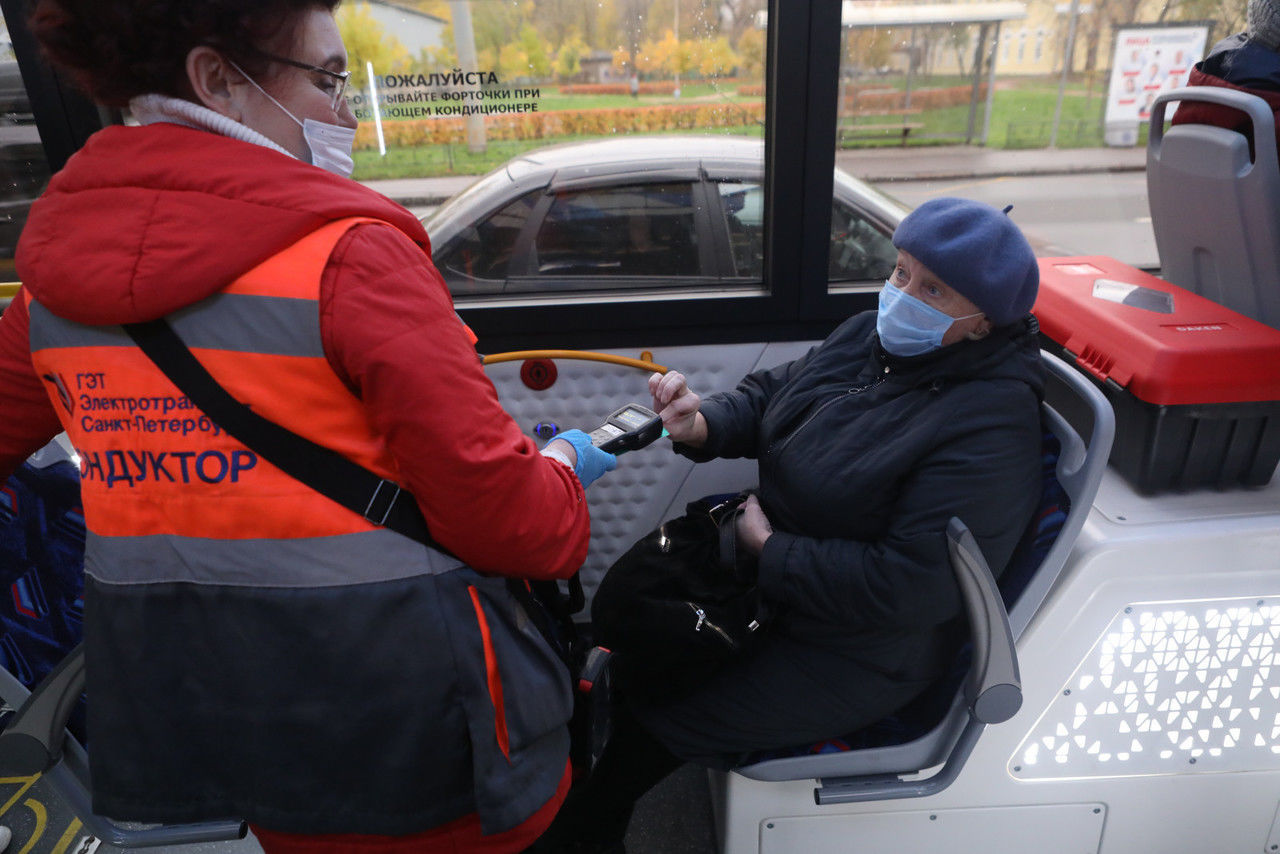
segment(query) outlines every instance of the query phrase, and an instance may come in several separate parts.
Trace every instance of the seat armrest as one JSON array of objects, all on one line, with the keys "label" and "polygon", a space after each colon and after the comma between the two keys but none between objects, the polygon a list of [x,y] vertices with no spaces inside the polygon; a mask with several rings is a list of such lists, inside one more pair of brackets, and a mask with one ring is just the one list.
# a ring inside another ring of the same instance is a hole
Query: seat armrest
[{"label": "seat armrest", "polygon": [[971,712],[976,719],[987,724],[1000,723],[1012,717],[1021,706],[1022,697],[1015,645],[1006,612],[994,578],[972,534],[959,519],[952,517],[946,531],[951,562],[965,603],[973,647],[973,658],[965,689]]},{"label": "seat armrest", "polygon": [[[88,829],[98,838],[119,848],[137,848],[242,839],[247,835],[248,826],[240,820],[221,820],[191,824],[125,827],[93,813],[83,750],[74,739],[68,742],[66,727],[71,712],[85,688],[85,653],[81,642],[30,693],[0,736],[0,777],[31,777],[42,775]],[[74,764],[81,769],[79,774],[67,760],[68,755],[77,760]]]},{"label": "seat armrest", "polygon": [[0,737],[0,774],[7,776],[30,776],[42,773],[54,765],[62,755],[68,719],[84,688],[84,644],[79,644],[49,673],[26,699]]}]

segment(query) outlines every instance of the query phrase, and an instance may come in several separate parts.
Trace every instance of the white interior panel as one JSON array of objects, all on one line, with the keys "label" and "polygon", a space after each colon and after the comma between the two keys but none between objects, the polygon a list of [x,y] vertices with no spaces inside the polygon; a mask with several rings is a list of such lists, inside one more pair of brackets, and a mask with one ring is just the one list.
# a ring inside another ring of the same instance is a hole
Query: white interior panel
[{"label": "white interior panel", "polygon": [[760,826],[760,854],[937,854],[941,852],[978,852],[982,854],[1086,854],[1099,851],[1106,812],[1102,803],[1088,803],[1010,807],[898,812],[855,815],[766,819]]}]

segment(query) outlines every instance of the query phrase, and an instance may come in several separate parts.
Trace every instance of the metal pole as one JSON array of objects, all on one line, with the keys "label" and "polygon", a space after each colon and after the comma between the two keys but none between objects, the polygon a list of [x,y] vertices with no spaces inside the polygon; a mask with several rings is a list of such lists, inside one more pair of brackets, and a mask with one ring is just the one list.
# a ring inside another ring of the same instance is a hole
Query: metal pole
[{"label": "metal pole", "polygon": [[674,96],[680,98],[680,68],[681,60],[679,44],[679,12],[680,0],[675,0],[674,28],[675,48],[675,79]]},{"label": "metal pole", "polygon": [[1000,33],[1002,22],[996,21],[994,35],[988,55],[988,79],[984,122],[981,143],[984,147],[988,143],[995,86],[995,68],[998,48],[1000,41]]},{"label": "metal pole", "polygon": [[[478,70],[473,27],[469,0],[451,0],[455,46],[460,68],[464,71],[473,72]],[[466,129],[468,150],[473,153],[480,153],[486,151],[486,135],[483,115],[467,115],[464,120]]]},{"label": "metal pole", "polygon": [[911,89],[915,60],[916,38],[916,27],[912,25],[911,30],[910,46],[908,52],[908,66],[905,83],[904,107],[908,109],[911,105]]},{"label": "metal pole", "polygon": [[1077,18],[1079,6],[1079,0],[1072,0],[1070,10],[1069,26],[1065,49],[1063,56],[1062,69],[1049,144],[1049,148],[1056,148],[1062,109],[1069,69],[1072,65]]},{"label": "metal pole", "polygon": [[989,24],[984,21],[980,26],[978,39],[974,55],[974,67],[965,143],[966,145],[971,144],[975,130],[978,96],[982,74],[982,65],[986,40]]}]

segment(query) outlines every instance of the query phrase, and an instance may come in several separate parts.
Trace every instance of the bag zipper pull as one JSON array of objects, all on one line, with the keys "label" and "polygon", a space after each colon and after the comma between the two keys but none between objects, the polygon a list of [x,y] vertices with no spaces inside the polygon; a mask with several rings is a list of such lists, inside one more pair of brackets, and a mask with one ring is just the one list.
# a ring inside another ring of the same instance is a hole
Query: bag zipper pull
[{"label": "bag zipper pull", "polygon": [[691,604],[697,617],[697,621],[695,625],[695,631],[701,631],[702,627],[707,620],[706,612],[700,607]]}]

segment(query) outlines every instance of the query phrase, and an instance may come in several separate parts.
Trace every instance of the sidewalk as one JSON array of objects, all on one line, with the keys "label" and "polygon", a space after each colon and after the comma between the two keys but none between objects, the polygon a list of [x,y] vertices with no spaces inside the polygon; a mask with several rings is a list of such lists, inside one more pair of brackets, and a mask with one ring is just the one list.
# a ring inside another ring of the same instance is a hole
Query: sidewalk
[{"label": "sidewalk", "polygon": [[995,149],[973,146],[942,146],[938,147],[901,147],[839,151],[836,155],[837,166],[854,176],[870,183],[921,180],[935,180],[1037,175],[1052,175],[1145,170],[1146,165],[1146,147],[1122,148],[1051,149]]},{"label": "sidewalk", "polygon": [[[1016,150],[994,149],[972,146],[943,146],[939,147],[905,147],[860,149],[836,152],[836,165],[856,177],[873,184],[920,180],[948,180],[1008,176],[1051,175],[1144,170],[1146,161],[1146,148],[1032,149]],[[434,178],[365,181],[366,185],[408,207],[435,206],[467,187],[478,176],[446,176]]]}]

